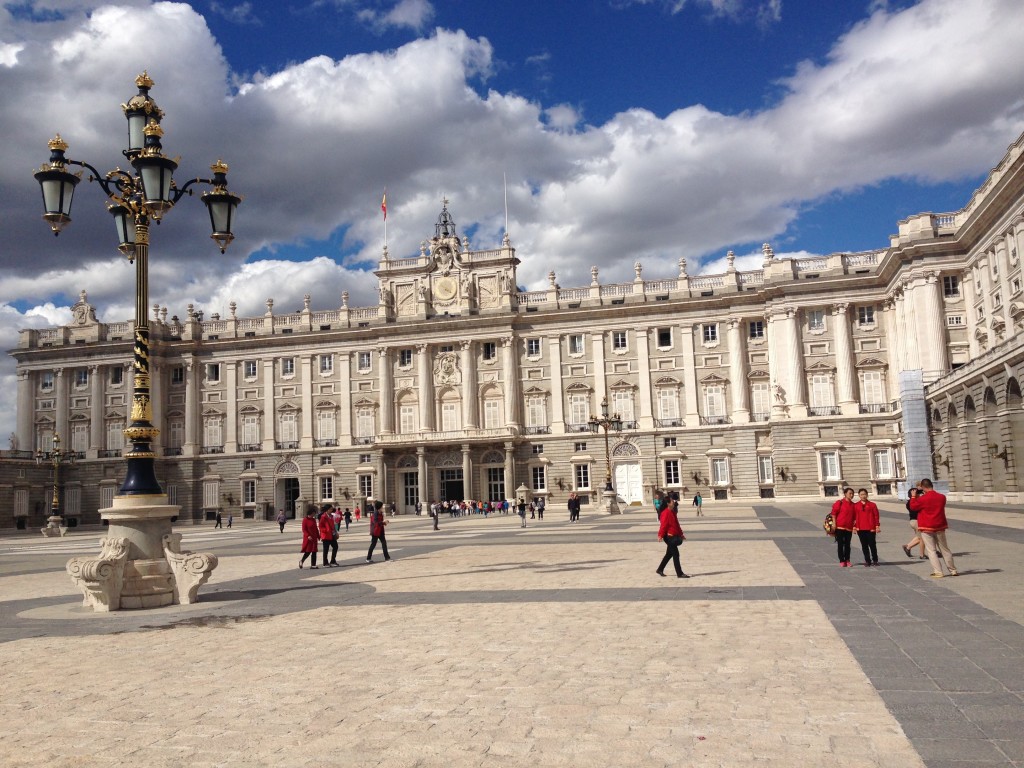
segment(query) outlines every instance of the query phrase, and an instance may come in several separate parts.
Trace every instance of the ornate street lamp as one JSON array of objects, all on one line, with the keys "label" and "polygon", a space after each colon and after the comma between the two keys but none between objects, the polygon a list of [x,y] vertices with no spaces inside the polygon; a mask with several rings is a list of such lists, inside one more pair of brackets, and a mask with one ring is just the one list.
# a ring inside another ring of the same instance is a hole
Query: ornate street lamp
[{"label": "ornate street lamp", "polygon": [[612,484],[610,456],[609,429],[621,432],[623,424],[621,417],[617,414],[609,414],[607,397],[605,396],[600,404],[601,412],[600,418],[592,417],[587,421],[591,432],[596,434],[603,430],[606,456],[606,482],[603,494],[606,511],[610,514],[615,514],[619,512],[616,493]]},{"label": "ornate street lamp", "polygon": [[[71,173],[68,166],[81,166],[91,173],[87,180],[97,182],[109,199],[108,209],[115,221],[119,251],[136,264],[136,282],[132,405],[129,424],[123,433],[130,442],[125,480],[111,510],[104,510],[104,517],[112,523],[109,536],[115,535],[115,520],[128,540],[129,557],[165,558],[163,536],[170,533],[170,521],[179,508],[168,505],[156,478],[152,443],[160,432],[152,423],[149,350],[148,289],[148,264],[150,220],[158,222],[196,184],[210,185],[213,190],[200,196],[210,213],[214,239],[222,253],[234,237],[231,230],[235,209],[242,199],[227,190],[227,166],[219,160],[211,166],[212,178],[192,178],[179,187],[172,176],[179,163],[163,154],[161,120],[164,114],[148,94],[154,83],[145,71],[134,81],[140,91],[121,107],[128,121],[128,147],[122,152],[135,172],[115,168],[104,175],[86,162],[65,157],[69,145],[58,135],[49,142],[50,159],[34,174],[42,189],[45,218],[56,236],[70,223],[72,198],[83,172]],[[153,600],[141,600],[146,604],[129,607],[153,607]]]},{"label": "ornate street lamp", "polygon": [[66,530],[60,508],[59,479],[59,470],[62,465],[75,465],[78,454],[74,451],[64,451],[60,449],[61,440],[59,434],[55,433],[53,437],[53,449],[49,451],[36,450],[35,459],[37,465],[50,464],[53,470],[53,491],[51,503],[51,513],[46,527],[41,530],[44,536],[62,536]]}]

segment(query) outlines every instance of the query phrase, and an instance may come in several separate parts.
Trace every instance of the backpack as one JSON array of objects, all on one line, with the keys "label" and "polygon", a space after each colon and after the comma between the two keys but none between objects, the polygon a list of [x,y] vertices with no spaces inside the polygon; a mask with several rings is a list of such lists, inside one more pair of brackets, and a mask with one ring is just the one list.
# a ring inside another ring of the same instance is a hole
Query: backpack
[{"label": "backpack", "polygon": [[826,534],[830,536],[835,536],[836,532],[836,525],[835,518],[830,511],[826,516],[823,523],[823,528]]}]

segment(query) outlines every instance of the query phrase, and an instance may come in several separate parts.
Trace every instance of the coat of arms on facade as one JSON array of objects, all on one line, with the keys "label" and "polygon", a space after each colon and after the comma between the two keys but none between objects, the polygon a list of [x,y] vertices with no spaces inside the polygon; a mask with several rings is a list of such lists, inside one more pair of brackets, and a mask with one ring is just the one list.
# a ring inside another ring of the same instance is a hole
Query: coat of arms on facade
[{"label": "coat of arms on facade", "polygon": [[455,353],[449,352],[440,354],[435,360],[434,369],[434,375],[436,384],[440,386],[446,385],[457,386],[461,384],[461,372],[458,358]]}]

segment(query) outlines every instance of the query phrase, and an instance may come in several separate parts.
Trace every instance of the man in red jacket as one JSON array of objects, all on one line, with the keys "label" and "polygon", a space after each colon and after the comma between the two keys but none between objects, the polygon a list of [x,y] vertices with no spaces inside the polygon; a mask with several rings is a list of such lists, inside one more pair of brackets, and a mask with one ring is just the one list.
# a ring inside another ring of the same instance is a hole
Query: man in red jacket
[{"label": "man in red jacket", "polygon": [[864,557],[864,563],[866,567],[878,564],[876,536],[880,529],[879,511],[877,505],[868,499],[868,491],[863,488],[858,491],[859,501],[855,503],[856,511],[855,523],[858,536],[860,540]]},{"label": "man in red jacket", "polygon": [[851,547],[852,536],[856,520],[856,511],[854,503],[854,489],[847,487],[844,491],[844,496],[833,504],[831,511],[836,525],[835,538],[837,543],[838,557],[841,567],[850,567]]},{"label": "man in red jacket", "polygon": [[940,551],[951,576],[957,576],[953,555],[947,543],[946,532],[948,525],[945,513],[946,497],[934,490],[931,479],[922,479],[916,487],[922,492],[908,501],[910,508],[918,513],[917,522],[920,535],[924,543],[932,569],[931,578],[942,578],[943,575],[939,559]]}]

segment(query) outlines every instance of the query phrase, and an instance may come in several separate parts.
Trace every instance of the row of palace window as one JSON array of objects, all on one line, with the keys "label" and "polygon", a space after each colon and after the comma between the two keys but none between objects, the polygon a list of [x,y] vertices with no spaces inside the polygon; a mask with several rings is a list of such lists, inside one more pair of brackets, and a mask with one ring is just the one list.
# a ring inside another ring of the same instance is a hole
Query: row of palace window
[{"label": "row of palace window", "polygon": [[[89,385],[91,376],[89,368],[74,368],[72,376],[72,384],[77,389],[86,389]],[[123,384],[125,370],[124,366],[110,366],[107,370],[107,381],[112,386],[117,386]],[[42,371],[39,377],[39,389],[44,392],[50,392],[54,390],[55,382],[55,371]]]}]

